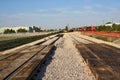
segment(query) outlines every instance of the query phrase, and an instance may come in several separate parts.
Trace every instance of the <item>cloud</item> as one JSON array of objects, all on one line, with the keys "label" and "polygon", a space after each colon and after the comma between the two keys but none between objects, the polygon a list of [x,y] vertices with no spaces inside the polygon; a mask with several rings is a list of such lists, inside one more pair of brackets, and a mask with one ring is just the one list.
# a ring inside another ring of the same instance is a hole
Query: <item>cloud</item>
[{"label": "cloud", "polygon": [[109,9],[107,10],[115,11],[119,11],[119,9],[117,8],[110,7],[106,9]]},{"label": "cloud", "polygon": [[84,6],[83,8],[88,10],[92,9],[92,6]]},{"label": "cloud", "polygon": [[[20,18],[30,17],[28,18],[33,17],[43,17],[41,18],[45,17],[43,18],[52,17],[57,17],[72,16],[82,16],[80,15],[84,16],[89,15],[94,15],[93,18],[96,14],[96,16],[100,15],[98,16],[103,16],[111,14],[112,15],[119,14],[120,12],[117,8],[107,8],[106,11],[102,10],[102,11],[93,10],[93,8],[92,10],[93,6],[83,6],[84,9],[82,9],[84,10],[74,9],[70,7],[64,7],[66,8],[62,7],[58,8],[44,9],[39,9],[38,12],[28,13],[24,13],[10,14],[1,14],[0,16],[10,18],[15,18],[22,19]],[[97,4],[94,6],[99,7],[104,7],[100,4]]]},{"label": "cloud", "polygon": [[100,4],[95,4],[95,7],[100,8],[102,8],[104,6]]},{"label": "cloud", "polygon": [[[61,25],[70,23],[74,25],[80,25],[80,24],[82,25],[87,24],[87,25],[96,23],[96,22],[98,23],[103,20],[111,19],[112,18],[116,18],[118,16],[119,18],[120,11],[116,8],[107,8],[105,12],[104,10],[100,11],[92,9],[94,5],[92,6],[84,6],[83,5],[84,9],[74,9],[69,7],[63,8],[64,7],[59,8],[43,9],[38,10],[38,12],[26,13],[9,14],[0,14],[1,20],[0,18],[0,22],[4,23],[5,24],[7,23],[12,25],[13,23],[15,24],[19,24],[19,25],[23,24],[27,25],[26,24],[34,25],[38,24],[36,25],[51,26],[55,26],[59,24],[60,24],[59,26]],[[102,5],[97,5],[97,7],[102,7]]]},{"label": "cloud", "polygon": [[72,16],[82,16],[80,15],[84,16],[89,15],[95,15],[93,16],[98,15],[104,15],[107,13],[105,12],[100,11],[102,12],[98,11],[90,10],[71,10],[73,11],[69,10],[61,10],[63,9],[59,10],[61,12],[56,13],[52,12],[54,13],[45,13],[47,12],[43,13],[45,12],[41,13],[25,13],[11,14],[6,14],[0,15],[1,17],[12,18],[16,18],[20,19],[28,17],[30,18],[31,17],[43,17],[41,18],[45,17],[43,18],[47,17],[45,18],[50,17],[60,17],[69,16],[67,17]]},{"label": "cloud", "polygon": [[49,10],[47,9],[40,9],[36,10],[36,12],[45,12]]},{"label": "cloud", "polygon": [[91,0],[85,0],[83,1],[89,2],[93,1]]},{"label": "cloud", "polygon": [[55,16],[59,15],[60,14],[55,14],[43,13],[19,13],[17,14],[6,14],[0,15],[1,17],[12,18],[19,18],[32,17],[46,17],[44,16],[49,17],[52,16],[50,17]]}]

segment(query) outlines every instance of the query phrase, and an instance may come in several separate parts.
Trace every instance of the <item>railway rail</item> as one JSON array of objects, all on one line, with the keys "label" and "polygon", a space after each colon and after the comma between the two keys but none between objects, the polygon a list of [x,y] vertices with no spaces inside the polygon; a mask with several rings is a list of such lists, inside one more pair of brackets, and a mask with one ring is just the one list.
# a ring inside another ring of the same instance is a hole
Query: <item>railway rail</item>
[{"label": "railway rail", "polygon": [[[0,56],[0,80],[24,80],[28,79],[31,74],[36,68],[42,64],[42,60],[44,60],[44,59],[54,47],[54,43],[62,36],[60,35],[59,35],[55,37],[55,39],[48,44],[46,45],[40,45],[42,44],[48,41],[49,40],[46,40],[42,42],[36,44],[32,46],[28,46],[18,51],[16,51],[10,54],[6,55]],[[49,38],[52,39],[54,38]]]},{"label": "railway rail", "polygon": [[[72,35],[74,36],[70,36],[74,39],[76,46],[76,47],[84,59],[85,61],[88,65],[94,75],[95,75],[96,79],[97,80],[119,80],[120,78],[120,49],[112,46],[110,46],[106,44],[100,43],[96,43],[92,41],[79,37],[75,35]],[[86,41],[88,43],[83,43],[83,42],[79,40],[82,39]]]}]

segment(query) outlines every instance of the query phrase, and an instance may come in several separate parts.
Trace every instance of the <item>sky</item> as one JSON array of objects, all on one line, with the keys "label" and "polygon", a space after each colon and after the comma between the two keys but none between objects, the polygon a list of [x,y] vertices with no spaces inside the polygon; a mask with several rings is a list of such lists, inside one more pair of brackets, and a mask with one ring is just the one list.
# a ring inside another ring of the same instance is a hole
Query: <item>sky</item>
[{"label": "sky", "polygon": [[112,21],[115,22],[120,23],[120,0],[0,0],[0,27],[6,27],[25,26],[35,26],[47,28],[63,28],[67,25],[69,25],[69,27],[77,27],[86,25],[90,26],[95,25],[100,25],[106,22]]}]

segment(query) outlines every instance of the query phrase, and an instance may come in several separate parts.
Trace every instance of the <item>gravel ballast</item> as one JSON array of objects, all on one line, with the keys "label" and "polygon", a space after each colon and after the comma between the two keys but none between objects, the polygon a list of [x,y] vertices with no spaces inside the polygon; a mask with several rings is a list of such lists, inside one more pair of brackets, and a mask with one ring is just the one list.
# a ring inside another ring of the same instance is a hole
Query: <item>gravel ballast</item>
[{"label": "gravel ballast", "polygon": [[[65,34],[63,38],[59,39],[61,40],[56,43],[57,47],[57,50],[56,48],[54,56],[52,56],[52,60],[50,61],[48,60],[49,65],[47,64],[45,64],[43,68],[44,69],[46,70],[40,72],[43,72],[38,75],[38,80],[41,80],[42,77],[42,80],[95,80],[94,77],[86,63],[84,61],[80,54],[75,47],[75,46],[71,38],[68,34]],[[45,65],[47,66],[46,68]]]}]

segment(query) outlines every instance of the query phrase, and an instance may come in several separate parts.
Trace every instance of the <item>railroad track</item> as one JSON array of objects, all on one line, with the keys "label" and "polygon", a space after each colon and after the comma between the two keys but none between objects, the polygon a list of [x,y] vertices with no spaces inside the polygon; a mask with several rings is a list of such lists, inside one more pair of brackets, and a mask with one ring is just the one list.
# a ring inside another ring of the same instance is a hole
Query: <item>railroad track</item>
[{"label": "railroad track", "polygon": [[45,42],[47,41],[44,41],[34,45],[35,46],[30,46],[25,48],[19,52],[16,52],[10,55],[6,55],[1,57],[0,62],[0,80],[26,80],[35,69],[36,68],[40,65],[42,61],[46,56],[54,47],[54,45],[53,45],[60,37],[60,35],[58,35],[54,40],[49,43],[51,44],[45,45],[40,45]]},{"label": "railroad track", "polygon": [[[114,48],[116,47],[111,46],[101,43],[96,43],[92,41],[85,39],[82,38],[75,35],[71,37],[74,39],[76,46],[76,47],[86,62],[90,68],[93,74],[95,75],[96,79],[97,80],[119,80],[120,78],[120,49],[118,48]],[[89,42],[87,43],[83,43],[82,40],[81,42],[79,38],[83,39],[84,40]]]}]

